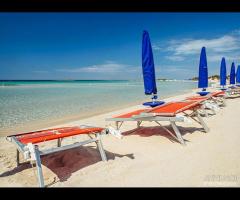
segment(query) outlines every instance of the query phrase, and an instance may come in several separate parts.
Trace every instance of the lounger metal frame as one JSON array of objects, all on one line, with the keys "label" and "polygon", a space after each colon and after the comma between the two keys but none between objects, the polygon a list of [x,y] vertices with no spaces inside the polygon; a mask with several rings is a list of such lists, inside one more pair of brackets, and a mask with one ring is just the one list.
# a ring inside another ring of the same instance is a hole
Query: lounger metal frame
[{"label": "lounger metal frame", "polygon": [[226,96],[228,97],[232,97],[234,95],[239,95],[240,93],[240,88],[231,88],[233,89],[228,88],[226,91]]},{"label": "lounger metal frame", "polygon": [[[178,114],[174,116],[162,116],[161,117],[159,113],[145,113],[137,115],[133,115],[132,117],[126,118],[107,118],[106,121],[114,121],[117,129],[120,129],[123,123],[123,122],[130,121],[136,121],[137,123],[137,128],[140,128],[141,123],[144,121],[154,122],[156,123],[164,129],[172,136],[176,139],[183,145],[185,145],[185,142],[176,124],[176,122],[185,122],[187,118],[188,117],[192,119],[198,123],[202,126],[205,132],[207,132],[210,130],[202,118],[199,111],[202,110],[202,105],[200,105],[193,108],[191,108],[192,112],[193,113],[187,114],[184,110],[184,115],[180,115]],[[170,122],[170,124],[174,131],[174,133],[172,132],[159,122],[166,121]],[[194,118],[196,117],[197,119]]]},{"label": "lounger metal frame", "polygon": [[220,96],[213,96],[208,100],[212,101],[211,100],[215,103],[217,104],[215,105],[223,105],[221,106],[226,107],[226,99],[225,101],[226,95],[222,95]]},{"label": "lounger metal frame", "polygon": [[[20,164],[19,154],[22,153],[25,160],[29,160],[36,163],[37,172],[38,178],[38,182],[40,187],[45,187],[42,169],[41,162],[41,156],[46,155],[53,153],[79,147],[90,143],[96,143],[98,150],[99,150],[102,161],[107,161],[107,158],[102,144],[101,137],[102,134],[108,134],[108,129],[104,129],[103,131],[99,132],[93,132],[89,134],[86,135],[88,135],[90,139],[72,144],[63,146],[61,146],[62,138],[57,139],[57,147],[52,148],[48,149],[40,150],[37,144],[28,143],[27,145],[22,143],[14,136],[8,136],[6,139],[11,142],[15,144],[17,148],[17,155],[16,159],[17,165],[18,167]],[[84,126],[80,126],[80,128],[95,128],[92,126],[88,126],[82,125]],[[96,137],[91,137],[91,135],[93,135]]]}]

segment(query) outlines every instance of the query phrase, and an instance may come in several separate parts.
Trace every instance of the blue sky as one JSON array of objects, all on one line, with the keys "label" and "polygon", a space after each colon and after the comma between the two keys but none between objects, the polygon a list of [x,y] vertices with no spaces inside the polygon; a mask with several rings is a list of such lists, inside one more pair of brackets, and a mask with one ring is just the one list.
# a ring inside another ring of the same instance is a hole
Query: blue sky
[{"label": "blue sky", "polygon": [[206,46],[209,71],[209,75],[219,73],[219,69],[222,55],[226,58],[228,73],[232,60],[237,66],[240,62],[240,13],[0,13],[0,79],[141,79],[141,51],[142,31],[147,30],[150,35],[153,48],[154,57],[157,77],[162,78],[169,78],[184,79],[193,77],[198,75],[199,54],[202,46]]}]

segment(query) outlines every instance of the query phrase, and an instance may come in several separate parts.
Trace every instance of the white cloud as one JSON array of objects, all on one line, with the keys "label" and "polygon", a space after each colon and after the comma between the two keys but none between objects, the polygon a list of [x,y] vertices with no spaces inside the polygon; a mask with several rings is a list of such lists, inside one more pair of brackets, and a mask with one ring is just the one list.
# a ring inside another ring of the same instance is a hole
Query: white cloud
[{"label": "white cloud", "polygon": [[226,56],[222,55],[221,55],[217,54],[219,55],[212,55],[208,56],[208,61],[211,62],[219,62],[219,64],[223,56],[224,57],[225,57],[226,61],[230,61],[228,62],[233,61],[234,61],[238,60],[238,56],[227,56],[225,55]]},{"label": "white cloud", "polygon": [[162,50],[171,54],[170,55],[164,57],[167,59],[173,61],[181,61],[185,60],[188,56],[196,55],[200,55],[201,48],[205,45],[207,53],[208,59],[210,61],[220,61],[222,56],[228,57],[229,54],[229,59],[233,59],[234,60],[238,57],[240,56],[240,30],[235,30],[228,34],[221,36],[213,38],[202,38],[198,39],[190,38],[184,38],[177,40],[171,40],[162,45],[166,46],[166,48],[162,48],[160,45],[156,44],[154,45],[156,50],[158,49],[157,47]]},{"label": "white cloud", "polygon": [[218,52],[227,52],[239,49],[238,41],[239,42],[238,38],[237,37],[226,35],[221,37],[212,39],[200,39],[184,41],[180,41],[170,46],[169,50],[173,50],[175,55],[187,55],[199,53],[202,47],[205,46],[207,49],[207,51]]},{"label": "white cloud", "polygon": [[158,50],[162,50],[162,47],[158,46],[160,45],[154,44],[152,45],[152,49],[158,51]]},{"label": "white cloud", "polygon": [[124,71],[127,72],[134,72],[139,70],[140,69],[139,67],[123,64],[117,63],[113,61],[107,61],[103,64],[93,65],[80,67],[76,68],[70,68],[58,69],[57,71],[63,72],[80,73],[111,73],[113,74]]},{"label": "white cloud", "polygon": [[166,59],[173,61],[183,61],[184,59],[185,58],[181,56],[177,56],[173,55],[174,56],[165,56]]}]

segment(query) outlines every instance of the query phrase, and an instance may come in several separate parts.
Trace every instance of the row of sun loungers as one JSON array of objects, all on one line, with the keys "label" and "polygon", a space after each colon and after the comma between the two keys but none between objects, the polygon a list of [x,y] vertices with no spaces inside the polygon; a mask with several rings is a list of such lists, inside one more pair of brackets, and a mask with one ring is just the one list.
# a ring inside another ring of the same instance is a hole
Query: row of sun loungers
[{"label": "row of sun loungers", "polygon": [[[164,129],[181,144],[185,145],[185,142],[179,129],[176,123],[179,122],[185,122],[194,121],[200,124],[205,132],[210,131],[203,119],[202,115],[207,116],[206,111],[207,107],[215,112],[219,104],[225,106],[225,91],[220,91],[211,93],[206,96],[192,96],[180,101],[169,102],[151,109],[141,109],[109,118],[105,121],[114,121],[116,125],[116,129],[110,127],[106,128],[86,126],[64,127],[19,134],[7,136],[7,140],[15,144],[17,148],[17,165],[19,165],[19,153],[23,154],[24,159],[36,163],[39,186],[44,188],[44,181],[41,164],[41,156],[82,146],[91,143],[96,143],[101,157],[103,161],[108,161],[101,140],[102,135],[110,134],[120,136],[120,129],[123,123],[128,121],[137,122],[137,128],[145,121],[155,122]],[[89,140],[83,141],[68,145],[62,146],[62,139],[83,134],[89,136]],[[56,139],[57,143],[57,147],[41,150],[37,144]],[[169,122],[173,130],[173,132],[160,123],[165,122]]]},{"label": "row of sun loungers", "polygon": [[227,88],[226,91],[226,95],[228,95],[230,97],[237,95],[240,95],[240,87],[229,87],[231,88]]},{"label": "row of sun loungers", "polygon": [[[215,108],[217,108],[217,104],[214,102],[208,102],[213,99],[216,101],[223,101],[225,106],[225,100],[218,100],[224,98],[224,92],[220,91],[221,92],[214,92],[204,97],[200,96],[195,96],[189,97],[182,101],[170,102],[154,108],[150,109],[144,109],[136,110],[132,112],[120,115],[110,118],[106,119],[106,121],[114,121],[116,124],[116,128],[119,129],[125,121],[133,121],[137,122],[137,127],[139,127],[143,121],[150,121],[156,123],[162,127],[182,144],[185,144],[184,140],[175,122],[189,122],[191,118],[202,126],[205,132],[209,132],[209,129],[204,121],[201,116],[201,113],[203,113],[207,116],[205,108],[209,108],[215,112]],[[173,134],[170,130],[160,124],[164,121],[169,122],[174,132]],[[188,110],[191,113],[187,113]]]}]

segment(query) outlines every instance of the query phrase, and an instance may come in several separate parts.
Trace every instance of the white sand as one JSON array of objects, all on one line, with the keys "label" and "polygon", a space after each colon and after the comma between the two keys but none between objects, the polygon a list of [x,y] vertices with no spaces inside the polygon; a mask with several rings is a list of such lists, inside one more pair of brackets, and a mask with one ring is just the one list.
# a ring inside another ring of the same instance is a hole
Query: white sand
[{"label": "white sand", "polygon": [[[108,162],[102,162],[94,144],[70,150],[49,155],[42,158],[42,162],[45,184],[51,187],[124,187],[131,186],[136,187],[140,186],[153,187],[183,187],[187,186],[196,187],[215,186],[220,187],[224,186],[240,187],[240,98],[227,99],[227,107],[222,108],[217,114],[204,119],[210,129],[209,133],[202,132],[201,126],[194,122],[191,124],[179,123],[179,126],[187,145],[183,146],[173,140],[166,131],[153,123],[144,123],[142,128],[127,135],[121,140],[109,135],[103,137],[103,144],[108,158]],[[3,136],[0,140],[0,186],[5,187],[30,187],[37,186],[36,169],[30,167],[30,164],[24,164],[17,168],[15,163],[16,155],[16,150],[13,144],[7,142]],[[59,126],[86,124],[104,127],[106,125],[105,118],[130,111],[143,106],[137,106],[129,108],[65,124]],[[129,122],[122,126],[122,132],[136,129],[136,122]],[[64,144],[73,142],[80,139],[86,139],[86,135],[63,140]],[[166,101],[182,99],[191,94],[185,94],[177,97],[165,99]],[[41,146],[49,147],[51,145],[56,145],[56,142],[50,141]],[[163,123],[165,126],[169,123]]]}]

